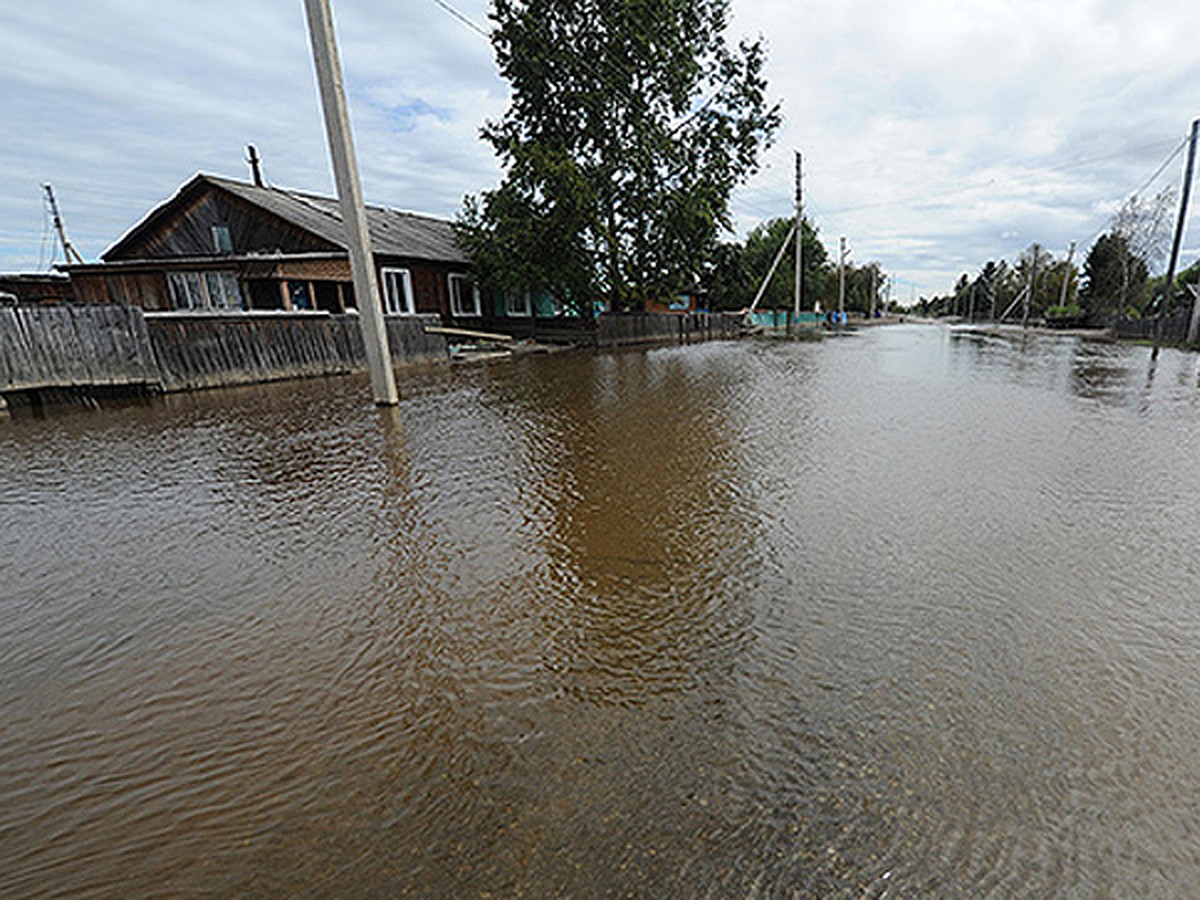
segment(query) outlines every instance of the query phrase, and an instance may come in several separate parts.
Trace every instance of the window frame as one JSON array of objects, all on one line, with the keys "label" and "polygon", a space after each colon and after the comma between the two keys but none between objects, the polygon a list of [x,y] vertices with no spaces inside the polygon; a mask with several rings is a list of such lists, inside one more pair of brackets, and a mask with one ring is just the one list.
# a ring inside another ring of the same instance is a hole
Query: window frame
[{"label": "window frame", "polygon": [[[384,312],[388,315],[415,315],[416,311],[410,270],[406,268],[389,266],[380,268],[380,278],[382,285]],[[402,295],[397,304],[395,294],[395,285],[399,285]]]},{"label": "window frame", "polygon": [[[532,317],[533,312],[532,299],[529,291],[525,291],[515,292],[509,291],[504,293],[504,309],[506,317],[516,317],[527,318]],[[522,302],[519,310],[514,303],[514,299],[518,299]]]},{"label": "window frame", "polygon": [[244,311],[247,307],[236,272],[229,270],[183,270],[167,272],[167,284],[172,308],[179,311],[208,311],[219,312]]},{"label": "window frame", "polygon": [[[479,288],[472,277],[465,273],[448,273],[448,284],[451,316],[462,317],[480,318],[482,314],[481,296]],[[469,296],[471,303],[471,309],[463,309],[461,305],[459,292],[462,287],[456,292],[456,286],[464,286],[470,291]]]},{"label": "window frame", "polygon": [[221,223],[210,225],[210,231],[212,238],[214,252],[218,255],[229,255],[233,253],[232,238],[231,232],[229,226]]}]

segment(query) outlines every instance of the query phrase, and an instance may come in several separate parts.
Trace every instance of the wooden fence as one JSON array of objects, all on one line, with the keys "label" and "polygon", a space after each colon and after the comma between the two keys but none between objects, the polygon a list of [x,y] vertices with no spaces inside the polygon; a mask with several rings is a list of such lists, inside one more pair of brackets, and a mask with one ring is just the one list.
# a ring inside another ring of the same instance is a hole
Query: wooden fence
[{"label": "wooden fence", "polygon": [[737,338],[740,332],[741,320],[739,316],[708,313],[686,313],[682,314],[605,314],[596,319],[596,344],[601,347],[611,347],[649,343],[686,342]]},{"label": "wooden fence", "polygon": [[[146,314],[147,326],[159,367],[163,389],[170,391],[350,373],[365,369],[365,351],[358,316],[304,313],[272,313],[253,314],[203,315],[172,313]],[[425,333],[425,325],[437,323],[437,316],[387,317],[386,322],[393,363],[401,364],[447,358],[445,339]]]},{"label": "wooden fence", "polygon": [[[347,373],[365,369],[365,353],[358,316],[316,313],[242,313],[223,315],[184,313],[143,313],[142,309],[109,304],[83,306],[0,307],[0,394],[107,386],[173,391]],[[386,324],[394,363],[400,364],[447,358],[445,339],[425,333],[425,325],[437,322],[437,316],[387,317]]]},{"label": "wooden fence", "polygon": [[[365,352],[357,314],[256,312],[220,314],[144,312],[136,307],[102,304],[0,308],[0,395],[103,387],[177,391],[296,378],[343,374],[366,369]],[[738,337],[740,318],[716,313],[608,315],[572,323],[571,335],[576,343],[607,347],[651,343],[687,342]],[[394,363],[403,364],[448,358],[445,338],[425,332],[425,326],[439,323],[438,316],[389,316],[385,320]]]},{"label": "wooden fence", "polygon": [[[1156,320],[1153,316],[1142,319],[1130,319],[1114,320],[1109,323],[1109,327],[1115,335],[1123,339],[1151,341],[1154,339]],[[1163,323],[1163,343],[1178,345],[1185,343],[1190,322],[1191,304],[1187,304],[1185,308],[1180,308],[1168,314]]]},{"label": "wooden fence", "polygon": [[68,306],[29,306],[0,308],[0,391],[18,391],[89,386],[119,387],[154,386],[160,381],[154,353],[141,310],[128,307],[105,305],[84,307]]}]

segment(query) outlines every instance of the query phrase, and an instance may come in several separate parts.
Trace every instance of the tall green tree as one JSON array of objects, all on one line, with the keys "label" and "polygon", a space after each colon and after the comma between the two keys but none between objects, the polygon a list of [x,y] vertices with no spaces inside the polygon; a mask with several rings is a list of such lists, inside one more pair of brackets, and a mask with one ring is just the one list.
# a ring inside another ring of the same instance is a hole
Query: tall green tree
[{"label": "tall green tree", "polygon": [[[730,310],[744,309],[750,306],[781,247],[787,241],[783,256],[759,303],[762,309],[792,309],[794,302],[795,267],[795,243],[791,233],[793,218],[777,218],[761,223],[748,234],[744,243],[720,242],[710,254],[706,280],[710,301],[715,308]],[[825,302],[829,287],[831,272],[827,252],[814,225],[804,218],[802,228],[802,308],[811,310],[817,302]]]},{"label": "tall green tree", "polygon": [[721,229],[728,226],[728,203],[733,188],[756,170],[758,155],[780,124],[779,108],[767,103],[762,41],[728,45],[725,36],[730,0],[494,0],[492,38],[500,73],[511,84],[511,106],[501,120],[486,123],[482,133],[500,158],[506,172],[498,188],[466,199],[459,220],[461,239],[485,280],[502,289],[542,288],[570,304],[604,294],[618,307],[633,306],[691,284]]},{"label": "tall green tree", "polygon": [[1092,314],[1116,313],[1123,315],[1131,309],[1140,309],[1149,274],[1147,264],[1132,252],[1127,238],[1120,233],[1108,232],[1101,235],[1090,248],[1083,267],[1083,285],[1080,291],[1080,304],[1083,310]]}]

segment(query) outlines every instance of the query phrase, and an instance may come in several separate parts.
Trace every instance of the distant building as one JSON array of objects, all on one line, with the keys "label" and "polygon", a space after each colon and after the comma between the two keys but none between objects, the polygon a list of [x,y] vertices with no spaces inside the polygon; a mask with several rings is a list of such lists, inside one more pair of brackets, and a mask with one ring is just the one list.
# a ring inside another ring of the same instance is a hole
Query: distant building
[{"label": "distant building", "polygon": [[[306,193],[198,174],[137,224],[102,255],[100,263],[65,266],[80,303],[121,303],[158,311],[175,310],[207,311],[270,310],[343,312],[356,306],[340,209],[337,200]],[[384,310],[390,314],[437,313],[445,322],[478,327],[484,319],[483,298],[472,277],[470,261],[458,245],[451,221],[378,207],[368,207],[367,215]]]},{"label": "distant building", "polygon": [[39,274],[0,274],[0,298],[12,302],[9,298],[15,298],[15,302],[25,305],[70,303],[74,301],[72,283],[67,275],[53,273]]},{"label": "distant building", "polygon": [[702,311],[707,298],[705,292],[699,289],[687,290],[665,300],[648,300],[645,304],[645,312],[659,314],[687,314]]}]

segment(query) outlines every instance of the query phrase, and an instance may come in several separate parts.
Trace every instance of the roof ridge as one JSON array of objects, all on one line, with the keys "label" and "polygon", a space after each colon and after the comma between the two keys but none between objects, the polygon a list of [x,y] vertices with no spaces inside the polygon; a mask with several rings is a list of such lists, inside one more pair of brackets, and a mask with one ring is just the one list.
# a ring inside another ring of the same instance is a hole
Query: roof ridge
[{"label": "roof ridge", "polygon": [[[259,186],[247,181],[200,172],[201,177],[216,182],[239,187],[245,189],[270,191],[288,196],[319,212],[342,222],[338,198],[305,190],[267,185]],[[369,203],[364,203],[365,208],[391,214],[399,215],[453,225],[453,219],[428,213]],[[334,211],[317,205],[311,201],[333,204]]]}]

